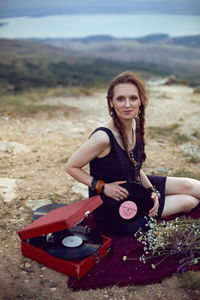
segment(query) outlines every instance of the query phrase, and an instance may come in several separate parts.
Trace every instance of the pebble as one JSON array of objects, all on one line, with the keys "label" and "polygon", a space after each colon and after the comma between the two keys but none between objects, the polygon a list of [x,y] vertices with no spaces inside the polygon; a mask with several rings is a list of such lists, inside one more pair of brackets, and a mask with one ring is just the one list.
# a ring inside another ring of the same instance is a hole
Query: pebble
[{"label": "pebble", "polygon": [[22,275],[26,275],[28,273],[25,271],[21,271],[20,274]]},{"label": "pebble", "polygon": [[53,287],[49,289],[53,292],[56,291],[56,287]]},{"label": "pebble", "polygon": [[31,264],[27,262],[25,264],[25,268],[30,268],[31,266]]},{"label": "pebble", "polygon": [[9,202],[16,199],[17,198],[17,194],[15,192],[16,185],[16,181],[15,179],[7,178],[0,178],[0,194],[3,198],[5,202]]}]

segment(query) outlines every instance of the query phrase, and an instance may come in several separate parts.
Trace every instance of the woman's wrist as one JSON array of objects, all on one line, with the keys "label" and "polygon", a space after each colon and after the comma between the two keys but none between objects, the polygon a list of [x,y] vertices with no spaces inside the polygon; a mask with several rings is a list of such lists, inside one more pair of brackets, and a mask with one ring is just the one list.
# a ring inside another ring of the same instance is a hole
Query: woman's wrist
[{"label": "woman's wrist", "polygon": [[89,187],[93,190],[96,190],[96,186],[98,181],[97,179],[93,178],[91,182],[91,186]]},{"label": "woman's wrist", "polygon": [[153,193],[155,193],[158,197],[159,200],[161,198],[161,194],[160,193],[157,189],[152,186],[146,189],[152,194]]},{"label": "woman's wrist", "polygon": [[104,181],[102,180],[98,180],[94,178],[93,178],[91,182],[91,186],[89,187],[93,190],[96,190],[98,194],[99,194],[103,193],[104,187]]}]

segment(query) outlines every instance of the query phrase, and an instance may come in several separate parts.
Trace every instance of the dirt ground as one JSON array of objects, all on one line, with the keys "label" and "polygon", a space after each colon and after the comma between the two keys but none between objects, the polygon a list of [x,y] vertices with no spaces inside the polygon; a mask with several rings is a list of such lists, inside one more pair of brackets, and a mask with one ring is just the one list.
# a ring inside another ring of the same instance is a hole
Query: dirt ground
[{"label": "dirt ground", "polygon": [[[32,117],[15,118],[4,115],[0,119],[0,176],[2,180],[0,185],[0,265],[0,299],[78,299],[99,299],[119,300],[160,299],[181,300],[199,296],[199,291],[193,291],[191,297],[191,291],[180,287],[180,278],[175,275],[165,280],[160,284],[145,286],[129,286],[121,288],[114,286],[110,288],[75,292],[68,289],[67,284],[68,277],[22,256],[20,248],[20,242],[17,232],[31,222],[32,211],[31,206],[39,200],[49,201],[68,204],[81,199],[86,195],[87,189],[66,174],[64,170],[66,161],[70,156],[88,137],[92,130],[103,123],[108,117],[105,94],[101,91],[93,95],[78,97],[61,97],[44,99],[43,103],[51,105],[67,106],[68,110],[67,116],[61,109],[50,116],[45,112]],[[149,91],[150,102],[147,110],[146,123],[146,146],[147,160],[144,165],[144,170],[148,173],[171,175],[178,174],[192,174],[198,177],[200,173],[199,154],[200,144],[199,140],[200,116],[200,98],[198,94],[194,94],[192,87],[182,86],[166,86],[150,86]],[[5,178],[14,180],[11,188],[6,191],[6,184],[2,183]],[[14,194],[13,201],[5,197]]]}]

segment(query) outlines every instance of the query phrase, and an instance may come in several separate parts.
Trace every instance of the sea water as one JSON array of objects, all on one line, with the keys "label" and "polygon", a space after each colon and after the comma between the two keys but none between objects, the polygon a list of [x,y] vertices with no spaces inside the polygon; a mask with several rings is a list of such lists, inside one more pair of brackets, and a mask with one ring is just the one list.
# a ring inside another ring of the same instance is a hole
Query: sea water
[{"label": "sea water", "polygon": [[168,34],[173,37],[174,36],[195,35],[200,34],[200,16],[182,15],[177,15],[161,14],[157,15],[149,14],[141,15],[135,14],[129,15],[104,15],[100,14],[96,15],[91,14],[89,15],[82,15],[77,14],[73,15],[61,15],[38,17],[36,18],[24,17],[0,19],[0,38],[66,38],[85,37],[91,35],[111,35],[115,37],[139,37],[151,34],[161,33]]}]

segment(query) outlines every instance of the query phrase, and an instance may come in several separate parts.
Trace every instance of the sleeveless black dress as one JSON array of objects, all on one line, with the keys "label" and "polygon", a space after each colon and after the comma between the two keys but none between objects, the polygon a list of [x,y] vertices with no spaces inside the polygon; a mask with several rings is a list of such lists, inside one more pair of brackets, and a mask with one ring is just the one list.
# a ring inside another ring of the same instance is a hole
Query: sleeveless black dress
[{"label": "sleeveless black dress", "polygon": [[[128,183],[135,182],[139,175],[140,170],[142,166],[143,156],[143,152],[141,143],[140,138],[139,129],[136,130],[136,143],[134,148],[132,151],[134,158],[139,164],[137,165],[133,164],[127,156],[126,151],[122,149],[116,139],[111,130],[105,127],[98,127],[92,134],[97,131],[101,130],[107,133],[110,142],[111,148],[110,152],[105,156],[101,158],[95,157],[90,163],[90,175],[99,180],[102,180],[106,183],[110,183],[116,181],[127,181]],[[117,203],[114,199],[108,203],[106,201],[99,207],[93,212],[94,219],[96,224],[104,233],[109,234],[114,234],[122,236],[126,236],[134,234],[134,228],[132,228],[131,223],[126,224],[122,226],[122,224],[116,224],[115,220],[112,217],[112,211],[111,207]],[[149,179],[154,186],[160,191],[161,195],[160,204],[158,213],[158,217],[161,217],[164,205],[165,197],[165,187],[166,177],[154,176],[148,176]],[[89,198],[97,194],[96,191],[89,189]]]}]

